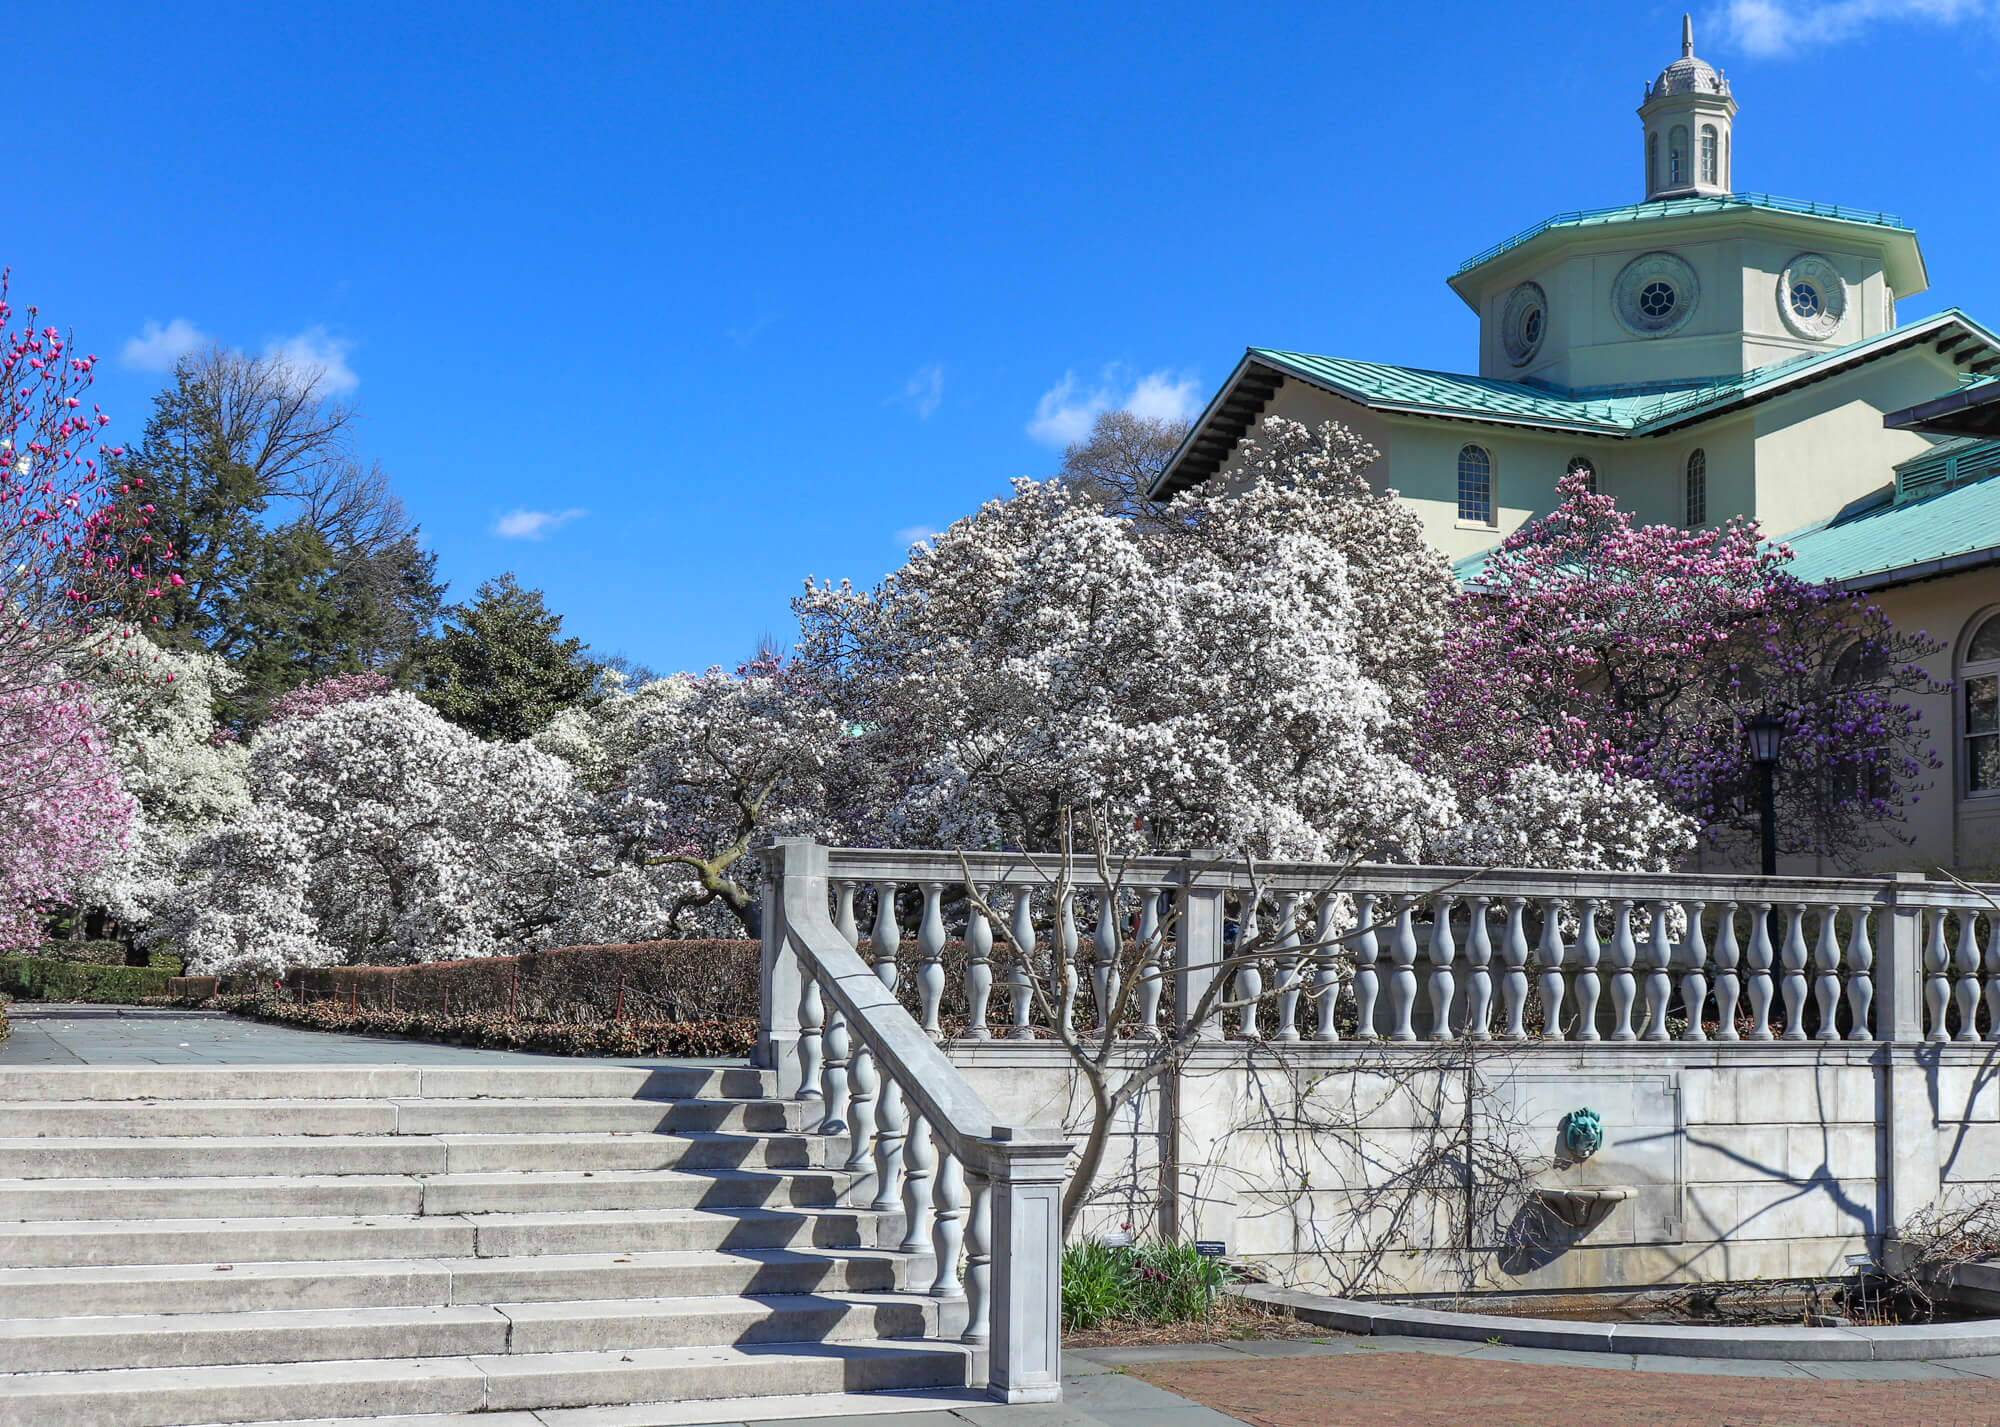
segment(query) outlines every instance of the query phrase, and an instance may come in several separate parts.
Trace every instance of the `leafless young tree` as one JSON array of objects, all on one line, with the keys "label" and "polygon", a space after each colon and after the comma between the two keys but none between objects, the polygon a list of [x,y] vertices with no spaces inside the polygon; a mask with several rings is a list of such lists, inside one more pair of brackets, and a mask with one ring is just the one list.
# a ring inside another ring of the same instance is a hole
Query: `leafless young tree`
[{"label": "leafless young tree", "polygon": [[1152,528],[1169,527],[1160,507],[1145,496],[1189,431],[1188,423],[1136,415],[1126,410],[1101,412],[1087,440],[1069,445],[1057,474],[1064,483],[1087,494],[1106,510]]}]

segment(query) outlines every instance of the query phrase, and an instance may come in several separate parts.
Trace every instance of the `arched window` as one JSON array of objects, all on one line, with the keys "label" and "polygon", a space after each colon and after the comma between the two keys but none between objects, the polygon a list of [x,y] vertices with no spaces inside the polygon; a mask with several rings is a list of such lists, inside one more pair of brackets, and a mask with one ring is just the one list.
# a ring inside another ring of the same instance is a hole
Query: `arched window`
[{"label": "arched window", "polygon": [[1668,150],[1668,187],[1678,187],[1685,183],[1688,170],[1688,130],[1682,126],[1676,126],[1670,131]]},{"label": "arched window", "polygon": [[1711,125],[1704,125],[1701,130],[1700,169],[1701,181],[1706,184],[1718,183],[1719,161],[1719,138],[1717,129]]},{"label": "arched window", "polygon": [[1598,490],[1598,479],[1594,464],[1588,457],[1579,455],[1571,458],[1567,464],[1566,475],[1573,476],[1580,475],[1584,478],[1585,487],[1589,493],[1596,494]]},{"label": "arched window", "polygon": [[1706,459],[1704,450],[1698,447],[1689,456],[1686,467],[1685,496],[1685,526],[1691,529],[1707,523],[1706,480]]},{"label": "arched window", "polygon": [[1963,723],[1965,787],[1968,794],[2000,794],[2000,614],[1990,614],[1984,619],[1965,649],[1959,680],[1963,693]]},{"label": "arched window", "polygon": [[1492,461],[1488,452],[1477,445],[1468,444],[1460,450],[1457,465],[1458,519],[1488,525],[1493,524]]},{"label": "arched window", "polygon": [[1647,149],[1647,188],[1649,195],[1660,187],[1658,173],[1658,158],[1659,138],[1656,132],[1648,136]]}]

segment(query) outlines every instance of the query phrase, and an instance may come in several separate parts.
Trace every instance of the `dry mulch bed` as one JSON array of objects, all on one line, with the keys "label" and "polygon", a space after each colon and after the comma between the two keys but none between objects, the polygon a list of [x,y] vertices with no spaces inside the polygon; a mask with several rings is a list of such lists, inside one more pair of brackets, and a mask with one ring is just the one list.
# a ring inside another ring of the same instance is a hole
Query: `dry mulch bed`
[{"label": "dry mulch bed", "polygon": [[1208,1344],[1257,1339],[1328,1339],[1341,1336],[1337,1331],[1233,1297],[1224,1297],[1206,1319],[1166,1325],[1132,1322],[1107,1323],[1091,1330],[1064,1333],[1064,1346],[1071,1348],[1103,1348]]}]

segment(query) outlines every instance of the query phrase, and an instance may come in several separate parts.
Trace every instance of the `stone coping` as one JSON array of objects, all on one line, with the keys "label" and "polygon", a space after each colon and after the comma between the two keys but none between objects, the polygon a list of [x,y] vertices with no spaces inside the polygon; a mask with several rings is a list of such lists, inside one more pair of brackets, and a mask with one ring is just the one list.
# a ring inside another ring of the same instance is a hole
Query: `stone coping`
[{"label": "stone coping", "polygon": [[1755,1360],[1816,1361],[1908,1361],[2000,1355],[2000,1318],[1964,1322],[1880,1327],[1814,1328],[1799,1326],[1690,1326],[1642,1323],[1597,1323],[1430,1310],[1409,1305],[1347,1299],[1264,1285],[1239,1285],[1229,1291],[1247,1300],[1285,1309],[1303,1320],[1357,1335],[1381,1335],[1499,1343],[1507,1346],[1593,1352]]}]

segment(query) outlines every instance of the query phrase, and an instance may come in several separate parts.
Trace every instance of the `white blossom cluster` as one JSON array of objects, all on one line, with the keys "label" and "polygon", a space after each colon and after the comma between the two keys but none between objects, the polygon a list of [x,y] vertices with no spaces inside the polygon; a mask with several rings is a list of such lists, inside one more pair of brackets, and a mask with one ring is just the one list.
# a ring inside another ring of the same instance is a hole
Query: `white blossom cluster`
[{"label": "white blossom cluster", "polygon": [[1432,839],[1430,859],[1445,865],[1521,868],[1566,868],[1667,872],[1695,848],[1698,824],[1667,806],[1650,784],[1640,780],[1604,776],[1589,770],[1559,769],[1543,763],[1531,763],[1514,770],[1505,790],[1476,798],[1466,820]]},{"label": "white blossom cluster", "polygon": [[249,756],[250,806],[231,824],[196,841],[183,863],[184,884],[165,908],[160,930],[184,950],[192,968],[214,975],[359,961],[403,962],[519,952],[570,940],[583,920],[597,933],[646,933],[626,918],[655,896],[620,896],[619,882],[643,881],[643,873],[619,878],[586,822],[571,766],[529,743],[488,743],[447,722],[411,695],[395,692],[272,724],[255,737]]},{"label": "white blossom cluster", "polygon": [[127,844],[119,856],[81,881],[75,899],[82,904],[103,907],[122,926],[144,929],[177,887],[177,865],[194,840],[229,823],[249,806],[248,753],[235,739],[218,738],[213,711],[217,697],[233,690],[241,680],[221,658],[205,651],[167,651],[138,638],[122,655],[145,669],[145,684],[109,682],[97,694],[96,707],[109,753],[136,805]]}]

